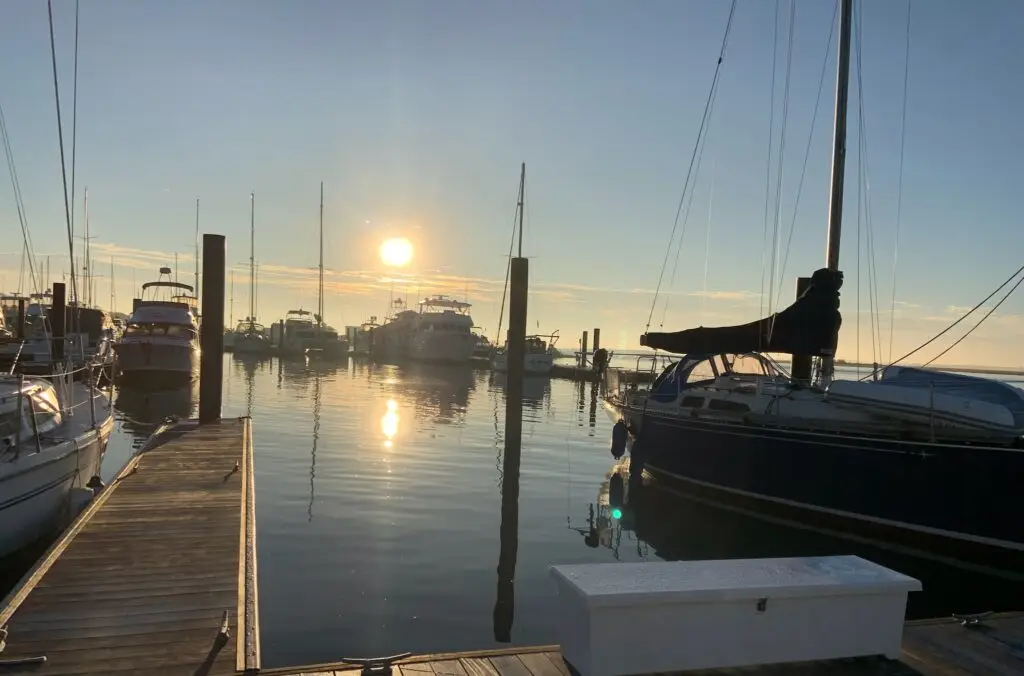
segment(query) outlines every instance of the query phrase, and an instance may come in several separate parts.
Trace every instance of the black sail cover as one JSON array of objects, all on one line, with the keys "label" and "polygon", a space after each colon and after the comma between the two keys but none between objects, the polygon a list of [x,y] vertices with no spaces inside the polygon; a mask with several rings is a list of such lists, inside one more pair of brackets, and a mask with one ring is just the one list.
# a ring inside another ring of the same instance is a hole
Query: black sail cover
[{"label": "black sail cover", "polygon": [[839,291],[843,282],[842,272],[819,269],[812,275],[810,284],[803,294],[789,307],[764,319],[742,325],[710,328],[702,327],[670,333],[648,333],[641,336],[640,345],[679,354],[695,353],[714,354],[728,354],[754,352],[764,352],[818,356],[834,355],[841,323]]}]

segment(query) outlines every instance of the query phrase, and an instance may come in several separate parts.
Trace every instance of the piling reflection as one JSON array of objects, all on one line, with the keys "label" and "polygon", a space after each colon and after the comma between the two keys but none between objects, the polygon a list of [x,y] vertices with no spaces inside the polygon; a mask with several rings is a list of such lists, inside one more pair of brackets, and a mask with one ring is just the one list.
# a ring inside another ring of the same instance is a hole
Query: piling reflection
[{"label": "piling reflection", "polygon": [[978,569],[966,564],[902,548],[899,543],[872,542],[846,537],[841,534],[803,527],[691,496],[671,484],[630,475],[628,458],[612,467],[599,489],[596,501],[589,506],[586,528],[572,528],[581,533],[587,546],[607,548],[618,559],[624,545],[634,549],[640,559],[683,560],[843,555],[854,554],[921,580],[924,592],[909,595],[907,619],[939,617],[957,613],[1017,610],[1024,604],[1024,584],[1019,580],[1010,583],[1003,574]]}]

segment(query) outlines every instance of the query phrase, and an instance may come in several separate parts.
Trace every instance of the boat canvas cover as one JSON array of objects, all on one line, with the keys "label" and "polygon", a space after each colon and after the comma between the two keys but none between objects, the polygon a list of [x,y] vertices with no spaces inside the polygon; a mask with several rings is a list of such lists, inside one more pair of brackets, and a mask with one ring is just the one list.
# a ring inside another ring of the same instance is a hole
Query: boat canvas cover
[{"label": "boat canvas cover", "polygon": [[1013,416],[1014,428],[1018,435],[1024,433],[1024,390],[995,380],[973,376],[943,372],[922,368],[902,366],[889,366],[884,369],[879,382],[883,384],[911,388],[932,389],[936,392],[968,399],[978,400],[1006,407]]},{"label": "boat canvas cover", "polygon": [[736,353],[765,352],[801,355],[825,356],[834,354],[841,322],[839,307],[839,293],[843,280],[842,272],[820,269],[813,274],[810,284],[803,294],[789,307],[768,317],[742,325],[723,327],[702,327],[671,333],[648,333],[640,337],[641,345],[678,354],[695,353],[726,354]]}]

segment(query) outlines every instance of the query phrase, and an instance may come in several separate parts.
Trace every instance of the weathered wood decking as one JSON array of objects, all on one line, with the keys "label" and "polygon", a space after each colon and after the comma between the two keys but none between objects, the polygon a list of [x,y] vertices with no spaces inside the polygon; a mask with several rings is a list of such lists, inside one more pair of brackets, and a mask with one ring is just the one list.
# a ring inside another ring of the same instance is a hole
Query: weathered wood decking
[{"label": "weathered wood decking", "polygon": [[[259,666],[251,425],[247,417],[199,426],[194,420],[162,428],[92,503],[0,605],[0,627],[7,627],[8,634],[0,661],[37,660],[34,665],[0,667],[0,673],[87,674],[232,674]],[[229,636],[220,634],[225,618]]]},{"label": "weathered wood decking", "polygon": [[[1008,676],[1024,674],[1024,613],[1007,613],[986,618],[976,627],[966,628],[954,619],[916,621],[908,623],[904,631],[903,654],[899,661],[892,662],[879,658],[850,659],[833,661],[686,672],[688,676],[961,676],[967,675]],[[418,656],[398,662],[393,668],[393,676],[569,676],[573,673],[562,659],[557,645],[540,647]],[[359,668],[342,663],[332,663],[299,668],[263,670],[261,674],[270,676],[356,676]]]}]

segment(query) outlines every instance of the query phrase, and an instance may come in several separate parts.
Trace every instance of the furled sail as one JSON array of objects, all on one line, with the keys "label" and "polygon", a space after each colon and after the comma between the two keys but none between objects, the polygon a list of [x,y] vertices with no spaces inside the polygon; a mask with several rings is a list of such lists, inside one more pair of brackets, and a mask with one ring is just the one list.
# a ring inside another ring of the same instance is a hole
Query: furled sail
[{"label": "furled sail", "polygon": [[640,337],[641,345],[680,354],[694,353],[717,354],[729,353],[766,352],[818,356],[834,355],[841,322],[839,291],[843,282],[842,272],[819,269],[812,275],[810,284],[803,294],[789,307],[764,319],[742,325],[723,327],[702,327],[671,333],[647,333]]}]

